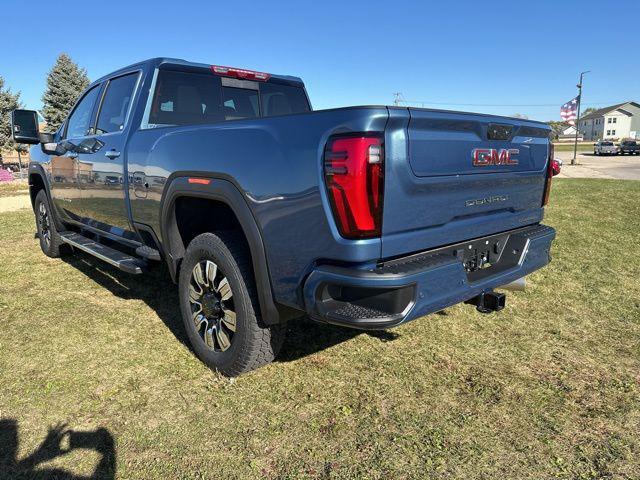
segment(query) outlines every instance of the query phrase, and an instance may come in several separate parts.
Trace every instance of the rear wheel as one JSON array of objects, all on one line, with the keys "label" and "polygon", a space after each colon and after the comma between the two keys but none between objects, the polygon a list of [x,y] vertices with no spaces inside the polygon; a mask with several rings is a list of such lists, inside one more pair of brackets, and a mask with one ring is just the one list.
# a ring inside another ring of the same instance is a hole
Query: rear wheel
[{"label": "rear wheel", "polygon": [[284,325],[266,326],[261,319],[257,293],[251,266],[251,261],[243,236],[234,233],[220,232],[200,234],[189,244],[180,269],[179,287],[181,312],[188,337],[197,356],[210,367],[228,376],[235,376],[262,366],[275,358],[284,340]]},{"label": "rear wheel", "polygon": [[40,190],[36,196],[34,207],[38,237],[42,251],[48,256],[52,258],[57,258],[61,256],[61,248],[63,244],[62,240],[56,228],[49,202],[45,190]]}]

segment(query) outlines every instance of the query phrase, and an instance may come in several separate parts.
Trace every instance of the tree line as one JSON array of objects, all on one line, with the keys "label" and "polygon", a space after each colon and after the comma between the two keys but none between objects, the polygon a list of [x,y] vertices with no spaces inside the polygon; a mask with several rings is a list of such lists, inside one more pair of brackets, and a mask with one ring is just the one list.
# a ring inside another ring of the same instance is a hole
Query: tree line
[{"label": "tree line", "polygon": [[[62,123],[80,95],[90,83],[86,70],[78,66],[67,54],[63,53],[57,58],[55,63],[47,75],[46,88],[42,97],[43,107],[40,112],[44,118],[48,131],[55,132]],[[0,152],[4,150],[19,150],[24,151],[24,146],[17,145],[12,139],[10,116],[12,110],[25,107],[20,99],[20,92],[13,92],[5,83],[4,79],[0,74]]]}]

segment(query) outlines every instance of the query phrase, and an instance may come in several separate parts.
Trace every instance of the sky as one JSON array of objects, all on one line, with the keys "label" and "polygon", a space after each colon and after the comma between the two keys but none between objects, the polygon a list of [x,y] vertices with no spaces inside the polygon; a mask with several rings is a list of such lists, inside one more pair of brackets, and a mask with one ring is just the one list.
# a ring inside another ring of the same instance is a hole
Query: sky
[{"label": "sky", "polygon": [[640,0],[471,1],[378,0],[306,1],[178,1],[110,0],[100,7],[100,2],[3,0],[0,9],[6,21],[2,22],[3,47],[0,51],[0,74],[12,91],[21,91],[21,99],[28,108],[40,109],[47,74],[62,51],[87,70],[90,80],[145,58],[161,56],[297,76],[304,80],[314,109],[371,104],[392,105],[396,91],[414,106],[510,115],[521,114],[536,120],[559,120],[559,106],[577,95],[576,85],[580,71],[591,70],[584,79],[583,107],[601,107],[630,100],[640,101]]}]

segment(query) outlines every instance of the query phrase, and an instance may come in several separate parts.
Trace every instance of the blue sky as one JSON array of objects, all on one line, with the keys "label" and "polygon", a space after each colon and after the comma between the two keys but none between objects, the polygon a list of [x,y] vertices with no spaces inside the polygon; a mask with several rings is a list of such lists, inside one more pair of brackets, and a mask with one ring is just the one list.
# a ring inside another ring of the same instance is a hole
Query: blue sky
[{"label": "blue sky", "polygon": [[255,1],[151,2],[109,0],[102,9],[87,1],[52,2],[4,0],[0,9],[7,22],[3,22],[0,74],[14,91],[21,91],[23,101],[29,108],[40,108],[46,75],[59,53],[65,52],[87,70],[91,80],[146,57],[165,56],[303,77],[315,109],[362,104],[393,104],[393,92],[402,92],[404,99],[428,102],[429,107],[512,115],[519,112],[537,120],[559,119],[559,105],[575,96],[578,72],[591,69],[585,80],[583,105],[599,107],[628,100],[640,100],[640,1],[488,1],[303,1]]}]

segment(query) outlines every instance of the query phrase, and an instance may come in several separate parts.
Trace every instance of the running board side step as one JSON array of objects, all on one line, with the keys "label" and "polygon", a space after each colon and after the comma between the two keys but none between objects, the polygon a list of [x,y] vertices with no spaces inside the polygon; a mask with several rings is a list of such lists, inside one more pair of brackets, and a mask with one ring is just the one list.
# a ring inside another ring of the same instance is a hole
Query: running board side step
[{"label": "running board side step", "polygon": [[136,258],[97,242],[94,240],[74,232],[61,232],[60,235],[63,242],[70,245],[112,265],[123,271],[133,274],[139,274],[143,273],[142,268],[144,264],[140,259]]}]

